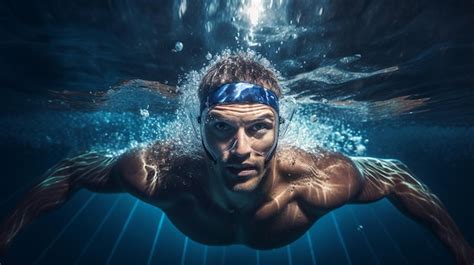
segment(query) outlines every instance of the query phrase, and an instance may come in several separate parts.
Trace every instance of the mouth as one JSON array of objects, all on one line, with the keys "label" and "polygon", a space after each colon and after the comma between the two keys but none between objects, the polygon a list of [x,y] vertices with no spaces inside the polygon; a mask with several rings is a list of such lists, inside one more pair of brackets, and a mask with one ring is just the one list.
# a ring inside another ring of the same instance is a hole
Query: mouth
[{"label": "mouth", "polygon": [[226,167],[227,171],[228,171],[233,175],[244,178],[249,177],[256,175],[257,175],[258,171],[258,169],[256,166],[249,164],[233,164]]}]

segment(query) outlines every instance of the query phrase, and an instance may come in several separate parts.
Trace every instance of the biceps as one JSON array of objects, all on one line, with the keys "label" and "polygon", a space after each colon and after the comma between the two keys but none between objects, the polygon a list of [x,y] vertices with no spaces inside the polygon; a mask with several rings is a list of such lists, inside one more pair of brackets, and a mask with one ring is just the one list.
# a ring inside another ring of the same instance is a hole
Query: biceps
[{"label": "biceps", "polygon": [[380,159],[364,157],[354,157],[352,159],[361,173],[362,179],[362,188],[355,200],[357,202],[369,202],[381,199],[397,191],[397,187],[411,185],[422,186],[422,184],[416,180],[412,173],[409,170],[403,163],[397,160],[387,159]]}]

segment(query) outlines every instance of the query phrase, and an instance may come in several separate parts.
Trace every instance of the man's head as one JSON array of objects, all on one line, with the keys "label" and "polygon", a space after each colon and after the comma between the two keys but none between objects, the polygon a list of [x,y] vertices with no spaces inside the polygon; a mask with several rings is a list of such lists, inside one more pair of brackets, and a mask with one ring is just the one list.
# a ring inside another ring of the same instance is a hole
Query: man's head
[{"label": "man's head", "polygon": [[202,79],[199,88],[199,97],[201,108],[201,131],[204,147],[211,159],[215,162],[214,166],[219,172],[226,187],[232,191],[248,192],[254,190],[264,177],[278,140],[279,114],[278,99],[282,93],[275,73],[266,67],[245,55],[238,55],[228,57],[219,61],[211,67]]}]

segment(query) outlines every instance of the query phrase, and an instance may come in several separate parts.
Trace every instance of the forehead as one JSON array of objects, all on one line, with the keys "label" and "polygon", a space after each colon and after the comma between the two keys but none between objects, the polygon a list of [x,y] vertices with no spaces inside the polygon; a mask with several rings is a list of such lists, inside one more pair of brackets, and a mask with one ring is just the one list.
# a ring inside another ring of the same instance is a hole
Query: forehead
[{"label": "forehead", "polygon": [[208,116],[212,118],[219,119],[239,119],[249,121],[260,119],[267,119],[274,120],[275,116],[274,110],[269,106],[262,104],[225,104],[221,105],[218,105],[214,107],[209,111]]}]

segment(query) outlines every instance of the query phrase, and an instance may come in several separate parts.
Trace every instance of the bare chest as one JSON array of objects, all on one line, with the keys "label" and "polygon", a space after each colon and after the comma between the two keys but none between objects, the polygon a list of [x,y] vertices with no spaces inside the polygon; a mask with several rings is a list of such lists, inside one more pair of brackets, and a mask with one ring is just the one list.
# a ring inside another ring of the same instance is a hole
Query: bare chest
[{"label": "bare chest", "polygon": [[297,201],[291,201],[270,215],[258,219],[254,213],[247,213],[225,212],[213,205],[195,198],[180,201],[165,211],[168,217],[175,226],[183,233],[190,238],[203,244],[216,245],[243,244],[256,249],[269,249],[283,246],[292,242],[305,233],[317,219],[319,217],[314,215],[308,216]]}]

